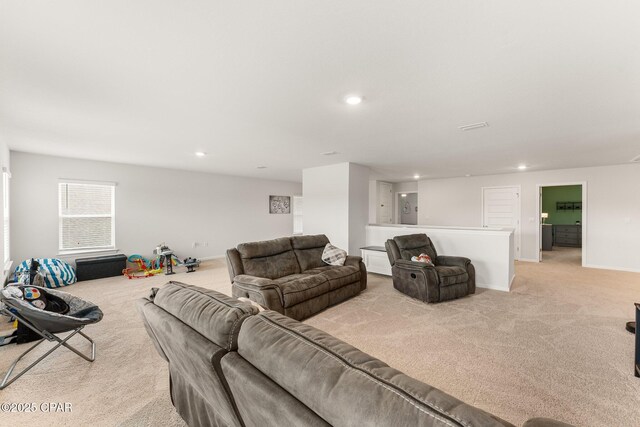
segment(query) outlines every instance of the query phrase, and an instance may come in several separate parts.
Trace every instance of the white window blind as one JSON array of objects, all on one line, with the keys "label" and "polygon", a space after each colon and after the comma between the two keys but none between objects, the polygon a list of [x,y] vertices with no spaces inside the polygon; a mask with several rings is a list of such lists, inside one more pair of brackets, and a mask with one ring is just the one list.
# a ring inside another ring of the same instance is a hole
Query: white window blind
[{"label": "white window blind", "polygon": [[7,171],[3,171],[2,177],[3,177],[2,189],[3,193],[3,244],[4,264],[5,266],[10,259],[10,208],[9,203],[10,197],[9,193],[10,185],[9,186],[10,173]]},{"label": "white window blind", "polygon": [[107,249],[115,247],[115,211],[114,207],[115,201],[115,184],[103,184],[75,182],[59,182],[59,246],[61,251],[71,251],[93,249]]},{"label": "white window blind", "polygon": [[303,234],[303,197],[299,196],[293,196],[293,234]]}]

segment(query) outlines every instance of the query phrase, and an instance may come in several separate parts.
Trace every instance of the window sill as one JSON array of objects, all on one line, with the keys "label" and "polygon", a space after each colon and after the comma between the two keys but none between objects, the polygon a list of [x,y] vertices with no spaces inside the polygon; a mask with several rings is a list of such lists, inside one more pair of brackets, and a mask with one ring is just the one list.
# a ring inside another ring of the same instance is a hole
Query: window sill
[{"label": "window sill", "polygon": [[74,250],[70,250],[60,251],[56,256],[62,257],[74,255],[90,254],[99,253],[112,252],[116,253],[120,250],[116,248],[105,248],[103,249],[88,249]]}]

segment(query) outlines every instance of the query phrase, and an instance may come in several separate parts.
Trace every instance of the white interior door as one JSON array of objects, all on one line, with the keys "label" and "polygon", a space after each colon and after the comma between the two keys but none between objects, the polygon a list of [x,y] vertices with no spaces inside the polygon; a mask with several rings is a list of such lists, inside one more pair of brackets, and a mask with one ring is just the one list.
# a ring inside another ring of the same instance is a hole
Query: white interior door
[{"label": "white interior door", "polygon": [[520,259],[520,187],[512,186],[514,187],[507,187],[483,188],[483,206],[482,227],[488,227],[514,228],[514,234],[515,258]]},{"label": "white interior door", "polygon": [[392,184],[384,182],[378,182],[378,195],[377,218],[377,222],[383,224],[391,224],[393,219],[393,203]]}]

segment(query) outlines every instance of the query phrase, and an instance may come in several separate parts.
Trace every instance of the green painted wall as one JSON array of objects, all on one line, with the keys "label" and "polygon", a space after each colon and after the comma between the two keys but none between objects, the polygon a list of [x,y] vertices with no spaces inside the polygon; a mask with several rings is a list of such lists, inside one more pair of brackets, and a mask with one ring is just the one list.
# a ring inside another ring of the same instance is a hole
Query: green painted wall
[{"label": "green painted wall", "polygon": [[545,220],[545,223],[552,224],[575,224],[576,221],[581,221],[582,217],[582,211],[558,211],[556,208],[556,202],[582,202],[582,185],[573,185],[571,186],[563,186],[543,187],[542,192],[542,212],[548,213],[550,217]]}]

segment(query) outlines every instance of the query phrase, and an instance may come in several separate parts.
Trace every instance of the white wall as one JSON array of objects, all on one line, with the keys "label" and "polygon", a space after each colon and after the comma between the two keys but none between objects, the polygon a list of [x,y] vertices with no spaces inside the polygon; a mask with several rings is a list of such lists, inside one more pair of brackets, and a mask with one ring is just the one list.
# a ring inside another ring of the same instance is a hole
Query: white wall
[{"label": "white wall", "polygon": [[377,203],[378,185],[378,181],[374,180],[370,180],[368,189],[369,201],[369,206],[368,223],[373,224],[377,223]]},{"label": "white wall", "polygon": [[[242,242],[260,240],[292,235],[293,215],[268,214],[268,195],[301,195],[301,184],[291,182],[263,180],[222,175],[36,155],[11,151],[12,177],[11,183],[12,249],[13,260],[17,261],[33,257],[50,257],[58,255],[58,201],[57,186],[59,178],[116,182],[116,247],[123,253],[150,256],[157,243],[166,242],[180,258],[191,256],[202,258],[224,255],[225,250]],[[207,247],[192,248],[193,242],[209,242]],[[72,256],[65,259],[74,259],[81,256]]]},{"label": "white wall", "polygon": [[305,234],[325,234],[334,245],[344,249],[353,255],[360,255],[359,247],[364,246],[366,239],[365,228],[369,215],[369,169],[360,165],[349,163],[342,163],[332,165],[303,169],[304,227]]},{"label": "white wall", "polygon": [[[8,171],[11,171],[10,166],[10,154],[6,142],[0,140],[0,175],[2,172],[2,168],[7,168]],[[0,264],[5,259],[4,248],[4,228],[0,223]],[[0,218],[2,215],[2,205],[4,198],[4,190],[2,186],[2,182],[0,179]],[[0,265],[0,277],[1,276],[0,280],[4,281],[5,274],[4,270],[4,266]],[[13,256],[10,258],[15,259]]]},{"label": "white wall", "polygon": [[586,254],[585,265],[589,266],[636,271],[640,271],[640,252],[637,241],[640,234],[640,164],[558,170],[433,180],[423,180],[419,182],[419,202],[418,223],[428,225],[481,226],[482,206],[481,187],[521,185],[521,255],[523,259],[537,260],[538,252],[537,230],[539,222],[537,216],[538,195],[537,184],[547,185],[574,182],[587,182],[586,215]]},{"label": "white wall", "polygon": [[360,255],[360,248],[366,245],[366,226],[368,222],[369,210],[369,178],[370,172],[369,168],[356,164],[349,164],[349,242],[348,253],[355,255]]}]

